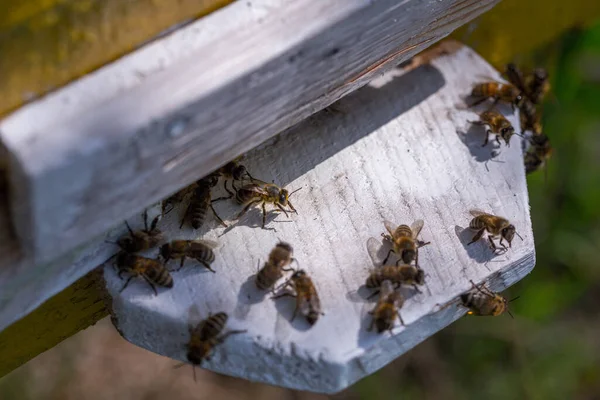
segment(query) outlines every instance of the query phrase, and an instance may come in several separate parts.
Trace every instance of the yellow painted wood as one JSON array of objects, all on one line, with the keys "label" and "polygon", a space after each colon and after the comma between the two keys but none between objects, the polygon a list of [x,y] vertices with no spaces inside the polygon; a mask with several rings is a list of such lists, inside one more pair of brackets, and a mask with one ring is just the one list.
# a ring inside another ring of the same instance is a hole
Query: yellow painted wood
[{"label": "yellow painted wood", "polygon": [[475,50],[498,69],[502,70],[506,63],[514,60],[516,56],[524,55],[554,39],[567,30],[574,27],[584,27],[600,19],[600,1],[580,0],[571,0],[567,2],[556,0],[503,0],[491,10],[455,32],[452,37],[466,44]]},{"label": "yellow painted wood", "polygon": [[63,291],[48,300],[32,313],[0,332],[0,378],[41,353],[53,347],[65,339],[97,322],[108,314],[103,298],[103,292],[98,284],[101,279],[98,271],[93,271],[85,276]]},{"label": "yellow painted wood", "polygon": [[205,15],[233,1],[230,0],[14,0],[0,0],[0,94],[0,116],[30,100],[83,75],[129,52],[137,46],[177,23]]}]

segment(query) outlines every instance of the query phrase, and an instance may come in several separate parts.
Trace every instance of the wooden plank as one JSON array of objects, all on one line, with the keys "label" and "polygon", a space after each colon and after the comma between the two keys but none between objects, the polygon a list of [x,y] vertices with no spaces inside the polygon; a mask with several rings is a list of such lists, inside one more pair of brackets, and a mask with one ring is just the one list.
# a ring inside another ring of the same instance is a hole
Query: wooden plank
[{"label": "wooden plank", "polygon": [[39,354],[51,348],[63,340],[88,327],[108,314],[102,294],[102,289],[96,286],[102,280],[98,280],[98,271],[94,271],[80,279],[64,291],[48,300],[32,313],[0,332],[0,351],[2,361],[0,365],[0,378]]},{"label": "wooden plank", "polygon": [[[462,308],[450,307],[440,311],[439,305],[455,299],[471,287],[469,280],[488,283],[493,290],[504,290],[533,269],[535,256],[520,138],[514,135],[511,147],[490,145],[482,149],[483,131],[467,122],[478,116],[464,106],[464,98],[481,75],[499,79],[499,74],[471,50],[463,48],[435,59],[431,63],[407,71],[393,70],[339,101],[330,110],[322,111],[247,154],[243,162],[253,175],[298,191],[291,199],[299,214],[287,218],[280,213],[269,213],[267,230],[260,229],[261,213],[257,208],[235,222],[240,207],[230,202],[215,203],[219,214],[230,226],[224,229],[211,217],[201,230],[179,229],[179,221],[186,204],[161,219],[160,228],[169,239],[208,238],[219,242],[212,273],[190,260],[179,272],[172,272],[174,288],[159,288],[157,297],[143,280],[135,280],[121,293],[124,283],[109,264],[103,269],[108,291],[112,297],[111,308],[117,328],[126,339],[151,351],[185,361],[189,322],[223,310],[230,315],[228,329],[247,329],[247,333],[230,337],[203,366],[217,372],[296,389],[330,393],[336,392],[378,369],[464,314]],[[407,301],[401,311],[406,327],[397,325],[391,333],[378,334],[367,331],[374,302],[366,299],[371,292],[361,287],[375,266],[365,246],[370,237],[380,238],[385,220],[409,224],[420,217],[426,222],[420,238],[432,242],[420,251],[419,262],[426,274],[426,284],[418,294],[410,287],[401,289]],[[301,318],[291,321],[294,305],[291,299],[272,300],[255,288],[254,277],[257,266],[280,239],[292,243],[298,263],[314,280],[325,313],[312,328]],[[514,238],[510,251],[495,258],[484,240],[467,246],[474,233],[464,229],[470,223],[470,208],[479,208],[509,218],[523,239]],[[518,116],[508,107],[502,109],[519,132]],[[491,161],[494,150],[500,154]]]},{"label": "wooden plank", "polygon": [[178,0],[176,7],[171,0],[2,0],[2,11],[0,15],[0,83],[0,116],[30,100],[57,88],[125,54],[174,25],[200,17],[228,4],[232,0]]},{"label": "wooden plank", "polygon": [[[138,211],[265,140],[367,82],[374,76],[426,47],[493,5],[495,1],[460,0],[433,3],[427,0],[365,2],[357,0],[330,3],[326,2],[271,0],[262,5],[270,7],[266,15],[247,23],[248,5],[237,3],[199,21],[189,29],[218,31],[208,41],[205,36],[192,38],[182,37],[176,46],[184,46],[191,40],[205,41],[189,58],[172,64],[151,76],[146,76],[138,85],[125,83],[127,90],[104,89],[105,80],[102,74],[92,74],[82,86],[68,87],[9,116],[0,126],[4,143],[10,151],[12,194],[16,230],[26,251],[38,260],[50,260],[103,232],[124,217]],[[139,73],[127,65],[122,69],[113,65],[126,80]],[[87,101],[81,100],[91,87],[100,92]]]}]

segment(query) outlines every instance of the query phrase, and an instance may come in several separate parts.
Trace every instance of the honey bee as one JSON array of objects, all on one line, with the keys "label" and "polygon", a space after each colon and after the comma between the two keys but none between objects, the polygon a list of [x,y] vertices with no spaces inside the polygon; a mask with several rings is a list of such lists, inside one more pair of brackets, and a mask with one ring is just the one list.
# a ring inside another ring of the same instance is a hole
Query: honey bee
[{"label": "honey bee", "polygon": [[195,366],[201,365],[204,360],[209,361],[214,347],[224,342],[227,337],[234,334],[246,333],[246,330],[232,330],[222,334],[228,319],[228,315],[223,312],[219,312],[198,323],[195,327],[191,325],[189,326],[190,340],[187,344],[187,360]]},{"label": "honey bee", "polygon": [[477,286],[471,281],[473,289],[461,295],[460,298],[463,306],[470,310],[466,314],[477,316],[497,316],[502,314],[507,311],[510,315],[508,308],[508,300],[500,294],[493,292],[486,287],[484,282],[479,286]]},{"label": "honey bee", "polygon": [[181,202],[188,196],[193,193],[197,185],[198,184],[194,183],[188,186],[187,186],[170,196],[165,199],[161,202],[161,211],[163,216],[167,214],[173,210],[176,204]]},{"label": "honey bee", "polygon": [[118,275],[122,280],[122,274],[127,272],[130,276],[120,291],[121,292],[125,289],[134,277],[142,277],[152,288],[156,296],[157,292],[156,286],[171,288],[173,287],[173,280],[167,268],[160,261],[121,251],[116,256],[116,263],[118,270]]},{"label": "honey bee", "polygon": [[258,272],[255,281],[257,287],[261,290],[272,289],[276,282],[283,277],[283,272],[292,270],[283,268],[291,264],[291,262],[295,260],[293,257],[293,250],[292,246],[284,242],[279,242],[270,253],[268,260]]},{"label": "honey bee", "polygon": [[469,224],[469,228],[477,232],[471,241],[467,245],[474,243],[480,239],[486,230],[488,233],[488,241],[495,252],[498,248],[492,238],[500,237],[500,245],[504,251],[508,250],[506,246],[502,243],[503,239],[507,241],[510,247],[515,234],[516,234],[522,239],[520,235],[516,231],[515,227],[505,218],[489,214],[479,210],[469,210],[470,214],[474,217]]},{"label": "honey bee", "polygon": [[418,266],[418,249],[426,245],[430,244],[430,242],[424,242],[417,239],[417,237],[421,231],[424,224],[423,220],[416,220],[410,227],[404,224],[396,227],[389,221],[385,219],[384,225],[389,234],[382,233],[382,236],[392,244],[392,246],[382,264],[386,264],[392,252],[396,254],[403,263],[410,264],[414,260],[416,265]]},{"label": "honey bee", "polygon": [[523,100],[523,96],[521,92],[518,88],[511,84],[490,81],[475,85],[472,90],[471,96],[482,98],[469,106],[473,107],[489,99],[494,99],[494,105],[500,101],[511,104],[513,110],[521,105]]},{"label": "honey bee", "polygon": [[366,288],[379,288],[385,281],[389,281],[397,285],[412,285],[417,292],[421,293],[417,285],[423,285],[425,282],[425,275],[423,270],[413,265],[401,264],[399,265],[385,265],[373,270],[367,278],[365,284]]},{"label": "honey bee", "polygon": [[223,226],[227,227],[227,225],[220,217],[212,205],[211,194],[211,189],[215,186],[218,181],[214,176],[209,176],[198,181],[193,196],[181,222],[180,227],[182,227],[188,215],[193,229],[199,229],[203,224],[206,218],[207,213],[210,208],[213,214]]},{"label": "honey bee", "polygon": [[553,153],[553,149],[550,144],[549,138],[544,134],[536,134],[538,135],[533,135],[529,138],[530,146],[525,155],[524,162],[527,175],[545,166]]},{"label": "honey bee", "polygon": [[505,72],[509,81],[516,87],[534,104],[540,104],[547,93],[549,92],[550,88],[549,76],[546,70],[542,68],[537,68],[527,74],[523,74],[521,70],[516,65],[511,63],[506,66]]},{"label": "honey bee", "polygon": [[484,126],[488,126],[484,142],[481,147],[485,147],[488,143],[489,139],[489,134],[493,134],[496,135],[496,141],[500,146],[500,137],[505,141],[506,145],[510,147],[510,139],[515,133],[512,125],[502,114],[495,110],[488,110],[479,115],[480,119],[477,121],[469,121],[470,123]]},{"label": "honey bee", "polygon": [[381,283],[379,299],[375,308],[369,312],[373,317],[371,324],[368,329],[370,332],[374,326],[379,334],[387,330],[391,331],[393,328],[397,317],[398,317],[403,326],[404,322],[400,314],[399,310],[404,303],[404,299],[402,295],[394,289],[394,285],[391,280],[386,280]]},{"label": "honey bee", "polygon": [[525,99],[520,109],[520,119],[522,132],[531,131],[534,135],[541,134],[542,130],[541,117],[537,110],[535,106],[529,99]]},{"label": "honey bee", "polygon": [[[300,188],[291,193],[273,183],[269,184],[255,179],[253,183],[247,184],[236,190],[236,199],[238,203],[245,206],[241,212],[237,215],[236,219],[240,219],[249,209],[250,207],[261,203],[263,212],[262,227],[264,230],[266,222],[266,203],[272,203],[289,218],[288,211],[298,214],[289,199],[295,192],[301,189]],[[289,206],[290,210],[285,210],[285,206]]]},{"label": "honey bee", "polygon": [[144,229],[139,231],[133,231],[126,221],[124,221],[130,235],[119,238],[116,244],[124,251],[130,253],[134,253],[150,249],[159,245],[164,239],[162,232],[156,228],[160,216],[156,216],[153,220],[149,229],[147,222],[148,218],[146,210],[143,214],[144,224]]},{"label": "honey bee", "polygon": [[284,289],[289,286],[294,290],[294,294],[288,292],[272,297],[275,299],[286,296],[290,296],[296,298],[296,304],[293,315],[291,320],[293,321],[299,311],[302,316],[304,316],[310,325],[314,325],[322,314],[320,300],[313,282],[303,270],[298,270],[293,274],[291,278],[282,285],[279,289]]},{"label": "honey bee", "polygon": [[218,243],[206,240],[175,240],[160,247],[160,253],[166,263],[171,259],[180,259],[180,266],[178,270],[182,268],[187,257],[194,259],[204,265],[209,270],[214,273],[216,272],[211,267],[212,262],[215,260],[215,255],[213,249],[217,247]]},{"label": "honey bee", "polygon": [[225,178],[224,183],[224,187],[226,191],[230,194],[230,198],[234,196],[234,192],[230,191],[227,186],[227,181],[232,180],[232,187],[235,192],[235,186],[233,186],[233,182],[237,181],[241,181],[245,178],[249,178],[252,182],[254,179],[250,174],[245,166],[239,163],[239,161],[242,157],[241,156],[226,164],[217,171],[219,175]]}]

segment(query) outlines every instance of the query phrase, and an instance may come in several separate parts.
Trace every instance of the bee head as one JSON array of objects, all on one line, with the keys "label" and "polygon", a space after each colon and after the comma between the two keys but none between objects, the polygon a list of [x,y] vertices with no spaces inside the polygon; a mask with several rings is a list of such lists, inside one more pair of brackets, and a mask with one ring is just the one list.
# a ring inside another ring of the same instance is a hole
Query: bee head
[{"label": "bee head", "polygon": [[402,252],[402,259],[405,264],[409,264],[415,259],[416,255],[416,250],[412,249],[407,249]]},{"label": "bee head", "polygon": [[506,143],[508,147],[512,136],[514,133],[514,128],[511,126],[507,126],[502,128],[501,128],[500,132],[501,136],[504,140]]},{"label": "bee head", "polygon": [[165,243],[167,244],[163,244],[160,248],[160,254],[163,259],[166,260],[170,259],[171,253],[171,247],[169,243]]},{"label": "bee head", "polygon": [[187,353],[187,358],[190,363],[194,365],[201,365],[202,362],[204,358],[203,355],[196,351],[190,350]]},{"label": "bee head", "polygon": [[415,277],[415,282],[419,285],[423,285],[425,282],[425,274],[423,270],[419,268],[418,269],[418,270]]},{"label": "bee head", "polygon": [[246,167],[242,165],[237,165],[234,169],[232,175],[234,180],[241,180],[248,175],[248,173]]},{"label": "bee head", "polygon": [[293,273],[292,278],[302,278],[306,276],[306,272],[303,270],[299,270]]},{"label": "bee head", "polygon": [[289,194],[288,190],[284,189],[281,189],[279,193],[279,198],[278,202],[283,206],[287,206],[289,195]]},{"label": "bee head", "polygon": [[117,245],[123,250],[127,252],[133,252],[135,251],[134,246],[134,239],[128,236],[124,236],[126,237],[119,238],[117,241]]},{"label": "bee head", "polygon": [[503,229],[501,233],[503,238],[509,243],[509,248],[511,245],[511,243],[513,239],[516,232],[515,226],[511,224],[509,225]]},{"label": "bee head", "polygon": [[275,246],[281,248],[290,253],[294,252],[293,251],[293,249],[291,245],[285,242],[280,242]]},{"label": "bee head", "polygon": [[390,323],[387,321],[379,318],[375,320],[375,326],[377,333],[382,333],[385,331],[390,329],[391,327]]},{"label": "bee head", "polygon": [[198,186],[197,191],[202,191],[216,186],[220,177],[216,174],[211,174],[201,179],[196,182]]}]

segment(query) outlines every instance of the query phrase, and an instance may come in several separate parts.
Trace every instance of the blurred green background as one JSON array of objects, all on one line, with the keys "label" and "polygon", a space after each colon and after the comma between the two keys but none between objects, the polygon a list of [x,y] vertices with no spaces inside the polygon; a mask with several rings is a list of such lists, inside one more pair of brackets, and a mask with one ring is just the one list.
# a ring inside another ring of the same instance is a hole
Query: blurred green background
[{"label": "blurred green background", "polygon": [[[529,54],[520,54],[513,60],[523,67],[544,66],[549,70],[554,94],[547,98],[543,108],[544,129],[556,151],[549,163],[546,180],[543,171],[530,175],[528,179],[537,253],[537,265],[532,274],[510,289],[506,297],[521,296],[511,307],[515,320],[506,315],[496,318],[464,318],[426,341],[380,371],[332,398],[352,399],[600,399],[600,266],[597,262],[600,251],[600,22],[587,28],[570,30],[556,40]],[[0,399],[158,399],[162,398],[181,399],[225,398],[232,399],[313,399],[326,397],[255,384],[202,371],[196,385],[191,378],[191,369],[172,370],[173,362],[123,342],[106,319],[97,325],[69,339],[0,380]]]}]

